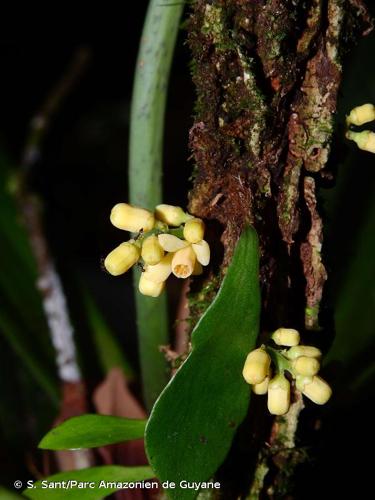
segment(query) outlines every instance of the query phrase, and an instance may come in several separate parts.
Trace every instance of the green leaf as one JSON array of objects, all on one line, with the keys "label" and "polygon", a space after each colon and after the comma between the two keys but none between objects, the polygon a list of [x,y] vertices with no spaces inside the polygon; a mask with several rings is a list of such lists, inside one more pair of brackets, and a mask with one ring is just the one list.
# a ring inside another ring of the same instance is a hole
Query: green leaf
[{"label": "green leaf", "polygon": [[50,373],[40,354],[32,349],[32,342],[26,338],[25,334],[14,319],[8,313],[4,306],[4,301],[0,313],[0,333],[7,340],[14,351],[34,379],[50,398],[54,405],[58,406],[59,402],[59,392],[56,380]]},{"label": "green leaf", "polygon": [[[169,6],[158,0],[150,0],[145,21],[139,50],[134,82],[131,111],[129,154],[129,198],[131,203],[153,210],[157,204],[162,203],[162,160],[165,110],[168,84],[173,52],[184,2],[172,2]],[[156,299],[141,295],[138,291],[139,272],[135,270],[133,277],[134,281],[140,361],[142,377],[143,394],[146,407],[150,409],[167,382],[167,369],[165,360],[159,350],[159,346],[168,344],[168,323],[167,300],[165,293]]]},{"label": "green leaf", "polygon": [[[34,500],[71,500],[75,499],[84,500],[93,500],[100,499],[122,488],[125,482],[141,481],[155,477],[150,467],[146,466],[134,467],[110,466],[99,466],[90,468],[59,473],[39,481],[34,484],[34,487],[23,491],[23,495]],[[62,488],[48,488],[48,484],[56,482],[69,481],[77,481],[77,487]],[[93,487],[79,488],[78,483],[87,482],[92,483]],[[100,481],[107,482],[115,482],[116,484],[109,487],[101,486]]]},{"label": "green leaf", "polygon": [[131,419],[102,415],[88,414],[82,416],[70,418],[47,433],[39,444],[39,448],[45,449],[56,450],[87,448],[97,447],[129,440],[143,438],[146,421],[139,419]]},{"label": "green leaf", "polygon": [[[146,430],[146,448],[150,463],[161,481],[171,480],[178,485],[181,480],[193,482],[207,481],[216,471],[226,457],[237,428],[246,415],[250,398],[250,388],[242,377],[243,364],[249,351],[254,348],[259,330],[260,296],[258,276],[258,263],[259,259],[257,235],[253,229],[247,228],[242,235],[235,250],[234,256],[217,296],[197,325],[192,335],[192,352],[158,399],[151,414]],[[176,489],[167,491],[171,498],[182,500],[195,498],[197,491]]]},{"label": "green leaf", "polygon": [[99,360],[104,373],[108,373],[112,368],[117,367],[121,368],[128,381],[134,380],[134,371],[125,357],[122,348],[111,329],[102,315],[101,312],[88,291],[83,287],[83,294],[84,304],[86,309],[88,322],[91,329]]},{"label": "green leaf", "polygon": [[22,500],[23,497],[7,489],[0,486],[0,500]]}]

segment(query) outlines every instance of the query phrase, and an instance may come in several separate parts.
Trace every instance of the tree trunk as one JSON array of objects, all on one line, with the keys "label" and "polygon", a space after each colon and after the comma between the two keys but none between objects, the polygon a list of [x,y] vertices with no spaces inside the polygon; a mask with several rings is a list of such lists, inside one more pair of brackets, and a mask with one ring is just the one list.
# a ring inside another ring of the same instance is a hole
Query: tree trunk
[{"label": "tree trunk", "polygon": [[[320,331],[318,339],[324,335],[324,323],[319,315],[323,289],[327,276],[322,257],[323,224],[317,201],[317,188],[332,177],[328,164],[338,93],[342,72],[341,59],[344,51],[360,33],[371,30],[369,17],[360,0],[256,0],[195,0],[189,22],[189,43],[192,53],[192,72],[197,91],[195,121],[190,133],[190,143],[195,164],[193,189],[190,194],[190,213],[221,224],[213,229],[220,235],[224,251],[216,263],[223,269],[230,260],[234,246],[245,224],[251,223],[258,231],[261,247],[262,335],[281,326],[297,328],[305,339],[309,331]],[[277,418],[268,437],[271,448],[268,458],[258,462],[250,498],[255,498],[263,489],[263,480],[272,457],[277,469],[267,487],[270,497],[280,494],[285,486],[280,479],[286,459],[290,464],[298,461],[298,450],[294,450],[294,435],[302,402],[297,399],[286,418]],[[212,276],[199,291],[201,300],[210,299],[220,280]],[[193,321],[203,311],[192,297],[190,309]],[[262,456],[261,430],[256,427],[253,443],[258,442],[257,456]]]}]

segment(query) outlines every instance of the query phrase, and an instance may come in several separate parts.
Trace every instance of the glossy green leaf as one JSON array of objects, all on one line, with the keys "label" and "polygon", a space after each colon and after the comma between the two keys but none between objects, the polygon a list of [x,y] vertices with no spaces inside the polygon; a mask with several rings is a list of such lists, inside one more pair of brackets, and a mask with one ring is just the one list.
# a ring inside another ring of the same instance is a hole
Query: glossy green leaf
[{"label": "glossy green leaf", "polygon": [[[150,467],[145,466],[135,467],[109,466],[100,466],[90,468],[59,473],[34,483],[34,487],[23,491],[23,495],[34,500],[72,500],[76,499],[83,500],[94,500],[103,498],[108,495],[123,488],[125,482],[130,482],[141,481],[153,478],[154,475]],[[48,484],[66,481],[76,481],[77,485],[73,488],[71,482],[68,488],[48,487]],[[91,483],[92,486],[81,487],[83,482]],[[105,482],[117,483],[105,487]]]},{"label": "glossy green leaf", "polygon": [[[129,198],[131,203],[153,210],[156,205],[162,202],[162,160],[165,110],[169,76],[174,48],[184,3],[174,1],[169,6],[159,0],[150,0],[144,25],[135,74],[131,111],[129,153]],[[138,337],[144,401],[149,410],[167,382],[167,369],[165,360],[159,350],[159,346],[168,344],[168,323],[167,302],[166,293],[157,298],[152,298],[141,295],[138,291],[139,272],[135,269],[133,277],[134,281]]]},{"label": "glossy green leaf", "polygon": [[[242,377],[243,364],[248,353],[255,345],[259,329],[260,297],[258,275],[258,264],[259,258],[257,236],[253,229],[247,228],[239,240],[232,260],[217,296],[197,325],[192,335],[192,352],[158,399],[151,414],[146,430],[146,447],[150,463],[161,481],[169,480],[179,484],[182,479],[192,482],[206,481],[213,475],[226,456],[237,428],[246,415],[250,397],[250,388]],[[171,498],[182,500],[195,498],[197,491],[176,488],[167,492]]]},{"label": "glossy green leaf", "polygon": [[72,449],[97,447],[129,440],[143,438],[146,421],[141,419],[130,419],[104,415],[88,414],[77,417],[74,417],[67,420],[47,433],[39,444],[39,448],[54,450]]}]

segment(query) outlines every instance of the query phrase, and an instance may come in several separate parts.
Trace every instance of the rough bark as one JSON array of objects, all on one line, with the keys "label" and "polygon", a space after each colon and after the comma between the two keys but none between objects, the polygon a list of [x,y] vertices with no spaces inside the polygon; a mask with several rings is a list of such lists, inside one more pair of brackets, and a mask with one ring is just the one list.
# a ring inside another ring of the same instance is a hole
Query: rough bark
[{"label": "rough bark", "polygon": [[[230,260],[234,246],[245,224],[250,222],[258,230],[261,246],[261,275],[263,310],[262,329],[264,333],[280,326],[291,326],[302,331],[319,329],[319,311],[323,288],[327,275],[322,258],[323,225],[317,202],[317,191],[322,180],[332,175],[327,167],[342,69],[341,58],[343,52],[355,38],[372,28],[364,5],[358,0],[210,0],[195,0],[189,22],[189,43],[192,54],[192,73],[197,93],[195,121],[190,133],[190,144],[195,165],[193,189],[190,194],[190,211],[197,216],[220,223],[223,258],[218,259],[218,268],[223,269]],[[210,277],[191,299],[191,315],[194,322],[217,289],[219,272],[212,281]],[[272,435],[275,453],[279,453],[280,443],[274,435],[284,433],[283,424],[279,419]],[[298,419],[298,410],[293,418]]]}]

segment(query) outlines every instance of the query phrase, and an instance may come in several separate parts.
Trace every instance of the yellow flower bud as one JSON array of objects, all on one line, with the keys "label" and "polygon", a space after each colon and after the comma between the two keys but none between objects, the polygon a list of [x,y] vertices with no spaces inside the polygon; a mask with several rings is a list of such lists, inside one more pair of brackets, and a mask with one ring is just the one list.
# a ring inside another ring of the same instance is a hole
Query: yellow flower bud
[{"label": "yellow flower bud", "polygon": [[263,348],[259,348],[250,352],[247,357],[244,365],[242,374],[246,382],[252,385],[259,384],[263,382],[266,377],[267,377],[271,361],[271,359],[267,352]]},{"label": "yellow flower bud", "polygon": [[288,411],[290,404],[290,384],[288,380],[281,374],[277,374],[274,378],[270,380],[268,388],[268,399],[267,403],[268,409],[271,414],[278,415],[284,415]]},{"label": "yellow flower bud", "polygon": [[172,271],[171,265],[173,256],[171,253],[164,256],[162,260],[156,265],[146,265],[145,270],[142,274],[144,275],[146,279],[155,283],[161,283],[167,280]]},{"label": "yellow flower bud", "polygon": [[313,378],[312,376],[308,376],[298,375],[297,373],[296,380],[296,387],[299,391],[303,392],[304,388],[306,384],[310,384],[313,380]]},{"label": "yellow flower bud", "polygon": [[375,133],[366,129],[365,131],[359,132],[348,131],[346,135],[347,138],[354,141],[360,149],[368,152],[375,153]]},{"label": "yellow flower bud", "polygon": [[104,261],[104,265],[107,271],[111,274],[115,276],[120,275],[124,273],[134,265],[138,260],[140,256],[140,250],[133,244],[129,242],[124,242],[117,247],[109,253]]},{"label": "yellow flower bud", "polygon": [[305,356],[301,356],[292,361],[292,366],[296,373],[301,375],[308,376],[312,376],[317,374],[319,370],[320,366],[319,361],[315,358]]},{"label": "yellow flower bud", "polygon": [[165,204],[161,204],[156,207],[155,212],[156,218],[163,222],[167,223],[169,225],[174,226],[178,226],[187,221],[191,216],[183,211],[181,207],[170,205]]},{"label": "yellow flower bud", "polygon": [[317,348],[312,346],[307,346],[300,345],[292,347],[286,353],[287,358],[293,360],[301,356],[305,356],[319,359],[322,355],[321,351]]},{"label": "yellow flower bud", "polygon": [[160,234],[159,236],[158,234],[158,239],[159,243],[164,250],[168,252],[175,252],[190,245],[190,243],[186,241],[181,239],[176,236],[168,234]]},{"label": "yellow flower bud", "polygon": [[311,383],[305,383],[303,388],[302,393],[312,401],[317,404],[322,405],[326,403],[330,398],[332,394],[332,391],[330,387],[327,382],[320,377],[315,375]]},{"label": "yellow flower bud", "polygon": [[196,255],[198,261],[201,265],[206,266],[209,264],[210,260],[210,249],[208,244],[205,240],[201,240],[200,242],[192,244],[192,247]]},{"label": "yellow flower bud", "polygon": [[192,243],[197,243],[203,240],[205,228],[204,222],[198,218],[194,218],[187,221],[184,227],[183,234],[186,240]]},{"label": "yellow flower bud", "polygon": [[179,278],[186,278],[190,276],[193,272],[195,267],[196,256],[191,246],[187,247],[177,251],[174,255],[172,261],[172,271],[175,276]]},{"label": "yellow flower bud", "polygon": [[195,263],[194,269],[192,275],[201,275],[203,272],[203,268],[201,264],[197,261]]},{"label": "yellow flower bud", "polygon": [[147,210],[124,203],[118,203],[112,209],[110,217],[111,223],[116,227],[120,229],[132,232],[138,232],[142,230],[145,232],[150,231],[154,227],[155,219],[153,213]]},{"label": "yellow flower bud", "polygon": [[284,328],[279,328],[273,333],[271,337],[277,345],[288,346],[297,346],[300,341],[300,335],[298,331],[294,329]]},{"label": "yellow flower bud", "polygon": [[159,243],[158,239],[155,235],[151,235],[144,240],[142,246],[141,255],[145,263],[151,265],[155,265],[160,262],[164,255],[164,251]]},{"label": "yellow flower bud", "polygon": [[270,378],[268,375],[261,383],[252,385],[252,389],[254,393],[258,395],[262,395],[267,394]]},{"label": "yellow flower bud", "polygon": [[139,290],[141,294],[148,296],[154,297],[158,297],[163,291],[165,287],[165,282],[158,283],[148,280],[145,272],[144,271],[141,275],[139,282]]},{"label": "yellow flower bud", "polygon": [[347,125],[354,125],[359,126],[371,121],[375,120],[375,105],[368,103],[360,106],[356,107],[350,111],[350,113],[347,117],[346,122],[347,120]]}]

